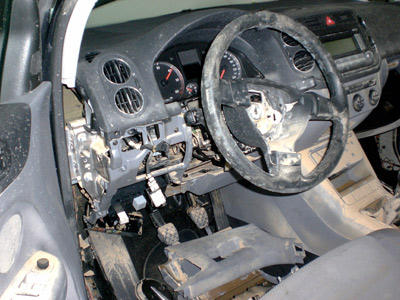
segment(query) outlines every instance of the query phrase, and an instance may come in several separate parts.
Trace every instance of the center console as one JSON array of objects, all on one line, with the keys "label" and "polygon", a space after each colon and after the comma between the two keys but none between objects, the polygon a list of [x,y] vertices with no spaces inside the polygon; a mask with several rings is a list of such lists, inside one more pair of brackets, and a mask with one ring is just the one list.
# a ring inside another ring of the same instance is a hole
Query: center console
[{"label": "center console", "polygon": [[370,111],[378,105],[381,95],[381,90],[387,78],[387,67],[386,62],[381,61],[376,45],[373,38],[369,32],[364,21],[351,10],[338,11],[297,18],[298,21],[307,27],[319,37],[326,49],[332,56],[345,84],[345,87],[349,103],[350,112],[350,127],[353,128],[363,121]]},{"label": "center console", "polygon": [[322,14],[299,18],[298,21],[306,26],[318,36],[325,47],[333,57],[339,71],[343,73],[370,68],[377,65],[379,61],[376,45],[367,30],[364,21],[357,16],[353,11],[348,10]]}]

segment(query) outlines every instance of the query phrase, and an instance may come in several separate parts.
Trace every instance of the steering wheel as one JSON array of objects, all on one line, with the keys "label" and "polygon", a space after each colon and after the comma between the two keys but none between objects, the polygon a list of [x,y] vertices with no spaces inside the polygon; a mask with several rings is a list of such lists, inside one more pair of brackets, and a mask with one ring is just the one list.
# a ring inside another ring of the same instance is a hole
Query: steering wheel
[{"label": "steering wheel", "polygon": [[[348,132],[348,101],[339,75],[331,56],[325,49],[317,37],[303,25],[284,15],[266,11],[261,11],[240,16],[230,23],[216,36],[206,56],[202,76],[202,102],[205,119],[211,135],[224,158],[241,176],[262,189],[279,193],[299,193],[314,187],[325,179],[334,169],[341,157],[346,144]],[[312,92],[302,92],[289,85],[258,78],[247,78],[236,80],[224,80],[220,78],[220,64],[223,55],[233,40],[241,33],[250,29],[268,29],[280,31],[301,42],[302,46],[313,56],[323,75],[330,93],[330,97],[324,97]],[[305,175],[301,171],[301,155],[294,150],[296,141],[300,138],[310,120],[330,121],[332,123],[328,147],[322,159],[312,171]],[[248,159],[237,142],[259,149],[266,166],[262,169]]]}]

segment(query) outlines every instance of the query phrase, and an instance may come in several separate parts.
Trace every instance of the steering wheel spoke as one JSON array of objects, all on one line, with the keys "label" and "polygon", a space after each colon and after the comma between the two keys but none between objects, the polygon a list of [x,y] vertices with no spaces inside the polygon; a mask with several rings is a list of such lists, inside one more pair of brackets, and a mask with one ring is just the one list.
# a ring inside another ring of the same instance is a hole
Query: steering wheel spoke
[{"label": "steering wheel spoke", "polygon": [[240,107],[244,107],[246,108],[250,106],[250,101],[249,92],[245,80],[240,79],[238,80],[229,80],[221,79],[219,83],[220,87],[219,94],[220,92],[220,104],[232,107],[233,108]]},{"label": "steering wheel spoke", "polygon": [[304,94],[296,88],[292,86],[285,84],[280,83],[266,78],[245,78],[244,81],[246,81],[247,87],[249,91],[253,90],[257,91],[261,91],[267,93],[286,93],[290,99],[300,99]]},{"label": "steering wheel spoke", "polygon": [[268,155],[270,162],[269,166],[269,170],[270,175],[275,176],[279,175],[283,173],[287,176],[289,176],[294,179],[298,179],[302,176],[301,173],[301,156],[299,153],[289,152],[285,152],[273,151]]},{"label": "steering wheel spoke", "polygon": [[313,108],[311,114],[311,119],[314,120],[332,120],[334,117],[334,111],[335,105],[334,100],[336,99],[331,99],[317,95],[314,93],[308,93],[310,94],[309,99],[314,98],[311,100],[313,103]]}]

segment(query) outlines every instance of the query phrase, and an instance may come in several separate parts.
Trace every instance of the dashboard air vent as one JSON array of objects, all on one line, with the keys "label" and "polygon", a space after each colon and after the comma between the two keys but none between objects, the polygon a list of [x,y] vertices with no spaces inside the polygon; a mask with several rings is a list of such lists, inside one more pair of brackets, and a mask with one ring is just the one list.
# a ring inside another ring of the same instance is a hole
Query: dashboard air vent
[{"label": "dashboard air vent", "polygon": [[316,17],[311,17],[301,18],[297,20],[304,25],[309,29],[312,31],[318,29],[319,27],[320,29],[323,24],[322,20],[320,16],[314,16]]},{"label": "dashboard air vent", "polygon": [[285,33],[282,33],[282,40],[287,46],[294,47],[299,45],[299,43],[294,39]]},{"label": "dashboard air vent", "polygon": [[299,50],[294,54],[293,59],[293,63],[296,69],[302,72],[306,72],[312,70],[315,64],[315,62],[313,58],[309,52],[305,50]]},{"label": "dashboard air vent", "polygon": [[120,83],[125,83],[130,77],[130,69],[128,65],[123,61],[119,59],[114,59],[108,61],[104,64],[103,71],[106,78],[113,83],[122,84]]},{"label": "dashboard air vent", "polygon": [[132,115],[137,113],[142,109],[143,105],[143,98],[141,94],[137,89],[130,87],[125,87],[118,90],[115,96],[115,103],[118,109],[123,113]]}]

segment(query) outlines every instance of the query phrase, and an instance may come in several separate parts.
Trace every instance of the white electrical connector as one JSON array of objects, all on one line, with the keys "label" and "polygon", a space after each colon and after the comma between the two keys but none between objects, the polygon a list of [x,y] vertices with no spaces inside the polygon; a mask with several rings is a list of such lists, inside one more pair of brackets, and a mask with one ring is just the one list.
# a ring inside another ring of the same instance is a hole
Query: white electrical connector
[{"label": "white electrical connector", "polygon": [[129,223],[129,218],[126,212],[124,211],[120,211],[122,212],[118,212],[117,215],[119,219],[119,223],[122,225],[128,223]]},{"label": "white electrical connector", "polygon": [[158,184],[152,175],[147,175],[146,177],[148,186],[150,191],[149,190],[148,194],[154,207],[159,207],[165,204],[166,203],[166,199]]},{"label": "white electrical connector", "polygon": [[141,196],[134,198],[132,204],[136,211],[138,211],[145,208],[147,203],[145,198],[142,194]]}]

